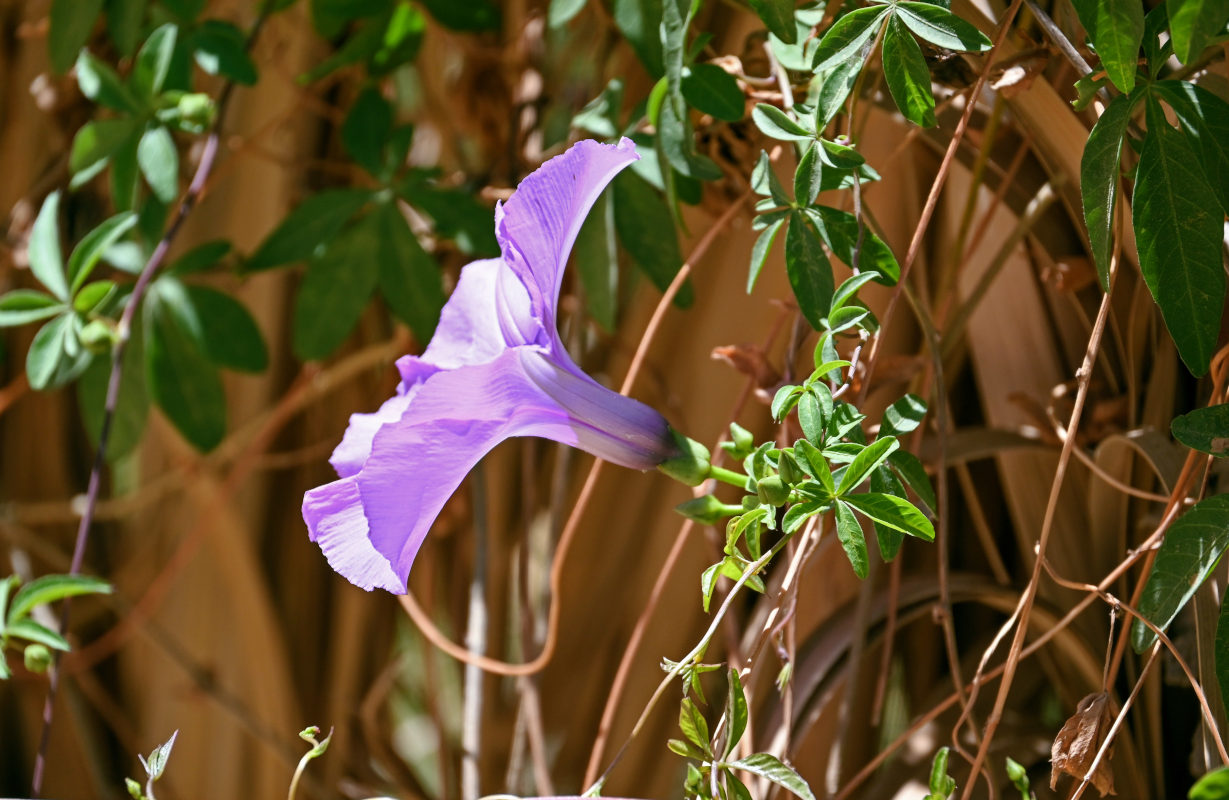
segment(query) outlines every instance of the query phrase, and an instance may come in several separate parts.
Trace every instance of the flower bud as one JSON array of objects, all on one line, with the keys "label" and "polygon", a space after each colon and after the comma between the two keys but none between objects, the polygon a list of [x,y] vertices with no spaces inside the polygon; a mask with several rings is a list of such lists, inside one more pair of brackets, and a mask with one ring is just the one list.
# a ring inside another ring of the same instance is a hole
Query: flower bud
[{"label": "flower bud", "polygon": [[671,428],[670,432],[680,453],[663,462],[657,467],[661,472],[689,486],[697,486],[708,478],[711,469],[710,452],[705,446],[679,433]]},{"label": "flower bud", "polygon": [[49,668],[52,662],[52,655],[45,645],[34,643],[25,647],[24,652],[24,661],[26,669],[34,673],[43,673]]},{"label": "flower bud", "polygon": [[757,485],[757,493],[761,502],[774,506],[780,506],[786,503],[791,489],[779,476],[773,475],[761,479]]},{"label": "flower bud", "polygon": [[725,504],[712,495],[704,495],[676,506],[676,511],[689,519],[704,525],[715,525],[724,517],[742,513],[743,509],[739,506]]}]

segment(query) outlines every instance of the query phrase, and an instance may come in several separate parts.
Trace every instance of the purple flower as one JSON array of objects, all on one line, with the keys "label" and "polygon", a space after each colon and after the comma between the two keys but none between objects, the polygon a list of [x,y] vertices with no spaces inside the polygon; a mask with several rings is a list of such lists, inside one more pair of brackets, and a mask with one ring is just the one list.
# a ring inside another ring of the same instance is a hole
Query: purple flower
[{"label": "purple flower", "polygon": [[396,362],[402,378],[397,393],[374,414],[356,414],[330,460],[340,479],[306,493],[302,510],[312,540],[318,543],[333,568],[357,586],[404,593],[411,565],[436,516],[475,463],[498,443],[512,436],[538,436],[575,446],[612,463],[647,471],[679,453],[666,419],[648,406],[604,388],[584,373],[570,360],[556,330],[556,307],[566,260],[590,207],[615,174],[636,159],[633,143],[625,138],[616,146],[583,140],[526,177],[506,205],[495,207],[495,225],[502,256],[466,265],[441,317],[434,337],[421,357],[406,356]]}]

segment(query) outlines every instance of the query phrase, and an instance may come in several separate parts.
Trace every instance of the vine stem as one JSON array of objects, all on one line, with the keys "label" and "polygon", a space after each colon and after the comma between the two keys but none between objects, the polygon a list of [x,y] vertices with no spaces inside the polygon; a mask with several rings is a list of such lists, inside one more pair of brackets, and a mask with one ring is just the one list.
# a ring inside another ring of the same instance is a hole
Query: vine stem
[{"label": "vine stem", "polygon": [[[111,366],[97,446],[88,481],[85,505],[78,527],[69,571],[70,575],[80,575],[97,507],[110,432],[116,414],[124,367],[123,360],[131,334],[132,324],[143,297],[163,263],[184,222],[205,193],[207,181],[216,163],[220,138],[219,133],[234,86],[229,80],[223,87],[217,100],[215,122],[207,136],[197,168],[189,187],[180,200],[175,215],[137,278],[117,326],[116,338],[111,355]],[[42,713],[42,726],[31,783],[32,794],[37,797],[41,792],[59,682],[59,655],[57,651],[49,676],[49,682]],[[269,8],[265,3],[245,42],[245,51],[249,51],[264,24]],[[70,618],[71,598],[65,598],[61,603],[60,630],[67,632]]]},{"label": "vine stem", "polygon": [[[1005,40],[1010,27],[1024,0],[1013,0],[1002,19],[991,50],[987,53],[985,65],[967,96],[965,108],[953,132],[952,137],[928,195],[908,248],[896,286],[880,319],[880,331],[886,329],[898,303],[910,271],[921,249],[922,243],[936,208],[939,196],[949,174],[958,148],[963,139],[975,108],[977,99],[993,64],[993,57]],[[858,400],[864,400],[869,388],[880,350],[883,335],[876,335],[872,340],[866,359],[866,369]]]}]

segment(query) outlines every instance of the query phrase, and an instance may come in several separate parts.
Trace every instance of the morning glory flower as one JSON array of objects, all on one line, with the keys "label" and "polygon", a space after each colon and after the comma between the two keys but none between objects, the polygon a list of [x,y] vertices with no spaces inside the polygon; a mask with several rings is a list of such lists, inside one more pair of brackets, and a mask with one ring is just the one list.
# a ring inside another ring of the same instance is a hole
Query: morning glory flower
[{"label": "morning glory flower", "polygon": [[340,479],[307,492],[301,509],[310,532],[335,570],[359,587],[404,593],[411,564],[440,510],[478,460],[500,442],[514,436],[539,436],[574,446],[615,464],[646,471],[680,455],[680,441],[657,411],[598,384],[571,361],[556,329],[556,309],[564,268],[580,227],[598,196],[618,172],[638,158],[629,139],[612,146],[583,140],[526,177],[506,204],[495,207],[495,225],[502,256],[466,265],[442,313],[434,337],[421,357],[405,356],[396,363],[402,378],[396,394],[374,413],[353,415],[343,440],[329,459]]}]

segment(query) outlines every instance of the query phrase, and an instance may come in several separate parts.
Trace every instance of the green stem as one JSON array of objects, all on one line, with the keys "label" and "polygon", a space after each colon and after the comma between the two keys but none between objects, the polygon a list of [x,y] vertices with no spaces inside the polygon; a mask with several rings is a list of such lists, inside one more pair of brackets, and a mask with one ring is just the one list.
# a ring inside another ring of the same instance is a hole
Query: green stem
[{"label": "green stem", "polygon": [[730,485],[746,490],[747,476],[738,472],[714,465],[713,464],[710,468],[709,477]]}]

